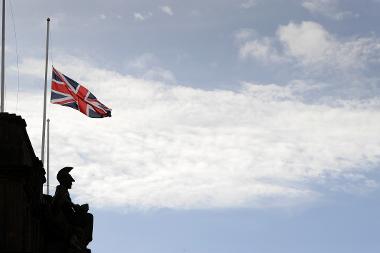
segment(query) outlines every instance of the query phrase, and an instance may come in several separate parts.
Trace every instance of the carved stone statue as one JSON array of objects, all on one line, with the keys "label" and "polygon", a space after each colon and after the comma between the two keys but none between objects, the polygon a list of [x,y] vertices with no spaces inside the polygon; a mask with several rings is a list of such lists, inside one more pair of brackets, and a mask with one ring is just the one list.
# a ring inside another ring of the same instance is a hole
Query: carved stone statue
[{"label": "carved stone statue", "polygon": [[63,239],[65,242],[64,244],[67,249],[66,252],[74,253],[91,252],[86,246],[92,241],[93,221],[93,215],[88,212],[89,208],[88,204],[79,205],[75,204],[71,201],[69,190],[75,181],[69,172],[74,168],[72,167],[65,167],[58,172],[57,177],[59,184],[56,188],[55,193],[51,202],[51,211],[50,215],[54,225],[52,228],[61,240]]}]

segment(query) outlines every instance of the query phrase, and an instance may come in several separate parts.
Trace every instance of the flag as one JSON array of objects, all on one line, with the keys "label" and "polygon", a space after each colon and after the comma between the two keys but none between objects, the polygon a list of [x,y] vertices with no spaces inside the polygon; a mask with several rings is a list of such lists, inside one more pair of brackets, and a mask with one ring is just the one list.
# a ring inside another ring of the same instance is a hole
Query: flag
[{"label": "flag", "polygon": [[111,117],[111,110],[99,101],[97,99],[88,89],[78,83],[67,76],[61,73],[53,67],[52,75],[51,98],[51,103],[70,107],[74,109],[78,110],[89,117],[96,118]]}]

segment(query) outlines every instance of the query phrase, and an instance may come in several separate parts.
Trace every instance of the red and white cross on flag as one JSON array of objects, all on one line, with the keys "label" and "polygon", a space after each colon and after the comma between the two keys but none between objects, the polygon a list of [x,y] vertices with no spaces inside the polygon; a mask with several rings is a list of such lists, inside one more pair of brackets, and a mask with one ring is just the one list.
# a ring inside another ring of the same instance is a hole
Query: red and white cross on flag
[{"label": "red and white cross on flag", "polygon": [[78,110],[89,117],[96,118],[111,117],[111,109],[106,106],[97,100],[97,98],[86,88],[78,83],[67,76],[61,73],[53,67],[52,75],[51,98],[51,103],[70,107],[74,109]]}]

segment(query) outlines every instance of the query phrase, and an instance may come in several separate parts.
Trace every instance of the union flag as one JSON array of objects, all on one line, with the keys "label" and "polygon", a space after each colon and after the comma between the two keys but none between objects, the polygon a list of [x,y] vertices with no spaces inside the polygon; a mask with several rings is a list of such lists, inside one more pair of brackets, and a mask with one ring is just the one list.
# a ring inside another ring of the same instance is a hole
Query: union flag
[{"label": "union flag", "polygon": [[111,109],[103,104],[86,88],[67,76],[61,73],[53,67],[52,75],[51,98],[51,103],[70,107],[74,109],[78,110],[89,117],[96,118],[111,117]]}]

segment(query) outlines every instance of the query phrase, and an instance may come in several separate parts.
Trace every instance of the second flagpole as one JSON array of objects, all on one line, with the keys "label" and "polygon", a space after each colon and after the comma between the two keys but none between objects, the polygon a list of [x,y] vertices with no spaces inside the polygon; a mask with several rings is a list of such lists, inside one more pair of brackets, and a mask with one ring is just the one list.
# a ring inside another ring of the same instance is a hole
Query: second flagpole
[{"label": "second flagpole", "polygon": [[46,124],[46,109],[47,89],[47,77],[48,63],[49,43],[49,32],[50,18],[47,18],[47,28],[46,47],[46,56],[45,67],[44,92],[43,111],[43,122],[42,135],[41,154],[41,160],[44,165],[45,142],[45,138]]},{"label": "second flagpole", "polygon": [[49,195],[49,189],[50,185],[49,180],[50,175],[49,174],[49,170],[50,152],[50,120],[48,117],[47,122],[47,151],[46,168],[46,175],[47,179],[46,184],[46,194]]}]

